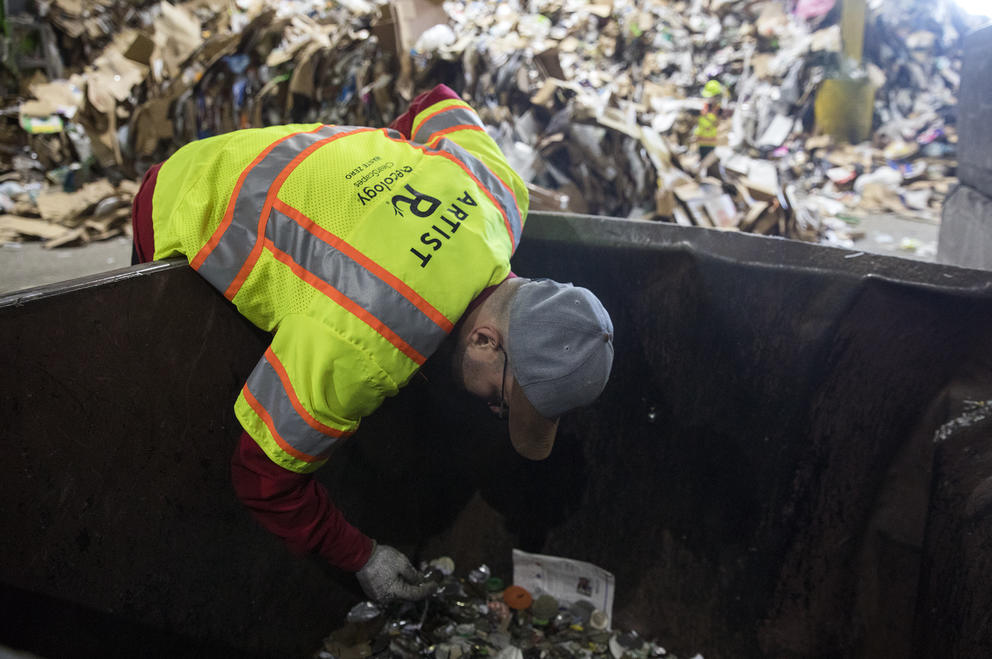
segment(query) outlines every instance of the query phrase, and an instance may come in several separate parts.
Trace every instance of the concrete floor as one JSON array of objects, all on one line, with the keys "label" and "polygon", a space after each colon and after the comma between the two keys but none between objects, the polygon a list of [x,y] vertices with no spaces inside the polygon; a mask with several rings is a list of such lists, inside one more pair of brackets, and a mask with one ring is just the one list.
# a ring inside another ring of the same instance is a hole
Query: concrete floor
[{"label": "concrete floor", "polygon": [[[10,293],[41,285],[54,283],[105,272],[129,266],[131,255],[130,240],[122,236],[105,241],[92,243],[82,247],[66,247],[46,250],[38,243],[7,243],[0,246],[0,294]],[[854,250],[933,262],[935,259],[939,224],[890,216],[872,216],[851,228],[865,235],[855,240]]]},{"label": "concrete floor", "polygon": [[860,251],[936,263],[936,258],[939,228],[939,223],[920,219],[912,219],[889,215],[874,215],[861,220],[858,224],[851,226],[852,231],[865,234],[855,239],[854,250]]},{"label": "concrete floor", "polygon": [[6,243],[0,246],[0,294],[10,293],[41,285],[60,282],[105,272],[129,266],[131,259],[131,242],[129,238],[121,236],[104,241],[95,242],[79,247],[63,247],[52,249],[44,249],[40,242]]}]

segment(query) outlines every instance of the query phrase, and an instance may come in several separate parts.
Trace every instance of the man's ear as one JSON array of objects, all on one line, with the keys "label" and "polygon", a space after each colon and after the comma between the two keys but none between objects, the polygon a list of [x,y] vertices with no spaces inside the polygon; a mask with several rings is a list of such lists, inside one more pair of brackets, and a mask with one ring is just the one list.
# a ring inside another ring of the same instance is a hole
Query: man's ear
[{"label": "man's ear", "polygon": [[501,345],[501,336],[499,332],[490,326],[484,325],[474,327],[468,336],[468,347],[480,350],[489,350],[496,351]]}]

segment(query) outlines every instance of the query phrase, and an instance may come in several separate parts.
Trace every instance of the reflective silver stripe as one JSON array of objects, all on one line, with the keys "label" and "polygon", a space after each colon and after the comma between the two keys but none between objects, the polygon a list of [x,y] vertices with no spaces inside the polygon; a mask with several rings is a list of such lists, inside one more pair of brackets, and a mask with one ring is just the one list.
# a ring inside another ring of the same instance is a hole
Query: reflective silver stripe
[{"label": "reflective silver stripe", "polygon": [[272,243],[305,269],[340,292],[374,316],[422,356],[431,356],[448,334],[398,291],[343,252],[312,234],[295,221],[277,209],[272,210],[265,234]]},{"label": "reflective silver stripe", "polygon": [[423,144],[429,142],[433,133],[460,125],[471,125],[484,128],[482,121],[474,111],[461,106],[452,106],[429,119],[420,126],[413,137],[412,141]]},{"label": "reflective silver stripe", "polygon": [[269,414],[272,419],[276,431],[282,439],[295,449],[309,456],[316,458],[326,451],[337,441],[338,437],[328,435],[313,427],[302,418],[293,405],[276,370],[269,361],[267,352],[258,363],[246,382],[247,388]]},{"label": "reflective silver stripe", "polygon": [[285,167],[302,151],[314,143],[341,133],[356,130],[352,127],[334,126],[322,126],[318,130],[290,135],[277,142],[263,158],[253,164],[244,179],[234,202],[233,218],[217,245],[198,268],[198,272],[222,293],[229,289],[257,242],[257,227],[264,204],[271,187]]},{"label": "reflective silver stripe", "polygon": [[492,195],[505,212],[510,224],[514,247],[519,244],[522,228],[522,219],[513,195],[505,184],[475,156],[465,149],[449,139],[442,138],[434,148],[427,149],[428,154],[432,151],[443,151],[452,155],[466,167]]}]

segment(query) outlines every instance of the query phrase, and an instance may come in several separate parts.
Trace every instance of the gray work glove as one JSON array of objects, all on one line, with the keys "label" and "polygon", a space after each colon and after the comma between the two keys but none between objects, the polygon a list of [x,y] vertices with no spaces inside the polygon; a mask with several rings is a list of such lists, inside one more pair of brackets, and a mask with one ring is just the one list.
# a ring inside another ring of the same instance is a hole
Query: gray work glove
[{"label": "gray work glove", "polygon": [[414,567],[403,553],[390,546],[376,543],[368,561],[356,574],[358,581],[366,595],[372,600],[384,602],[396,599],[411,600],[421,600],[431,594],[435,587],[433,582],[424,582],[421,575]]}]

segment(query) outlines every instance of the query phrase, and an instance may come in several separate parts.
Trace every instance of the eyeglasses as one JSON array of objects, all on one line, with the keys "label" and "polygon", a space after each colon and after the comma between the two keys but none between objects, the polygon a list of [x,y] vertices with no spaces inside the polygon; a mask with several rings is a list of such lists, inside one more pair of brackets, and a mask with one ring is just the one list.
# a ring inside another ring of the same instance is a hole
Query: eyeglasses
[{"label": "eyeglasses", "polygon": [[499,349],[504,354],[504,363],[502,373],[500,388],[500,395],[498,407],[496,414],[498,418],[502,420],[508,418],[509,406],[505,399],[505,379],[508,360],[507,354],[504,348],[500,344]]}]

